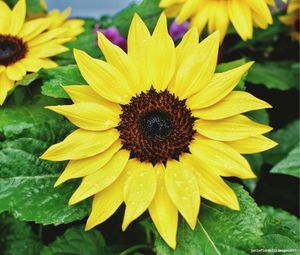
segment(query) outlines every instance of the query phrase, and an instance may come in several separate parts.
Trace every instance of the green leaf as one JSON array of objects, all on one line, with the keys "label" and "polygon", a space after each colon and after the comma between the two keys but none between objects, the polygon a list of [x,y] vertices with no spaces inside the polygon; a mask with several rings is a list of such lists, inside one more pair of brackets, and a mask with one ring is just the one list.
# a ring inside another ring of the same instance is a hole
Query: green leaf
[{"label": "green leaf", "polygon": [[271,169],[271,173],[287,174],[288,175],[294,176],[300,178],[299,169],[300,171],[300,157],[299,159],[300,151],[300,145],[298,142],[298,146],[297,144],[294,149],[289,152],[288,156],[278,163]]},{"label": "green leaf", "polygon": [[46,105],[50,105],[62,103],[62,100],[56,100],[36,95],[32,100],[20,105],[7,105],[0,108],[0,212],[9,211],[17,218],[21,220],[33,221],[44,224],[58,224],[71,222],[75,220],[81,219],[87,215],[89,206],[88,202],[75,206],[68,206],[68,200],[75,188],[76,182],[72,182],[55,189],[53,186],[55,181],[65,164],[63,163],[57,163],[40,160],[39,157],[49,146],[63,139],[74,128],[63,117],[43,108]]},{"label": "green leaf", "polygon": [[0,247],[2,255],[14,255],[18,254],[27,255],[39,255],[42,245],[39,241],[37,237],[33,232],[31,228],[27,223],[18,221],[11,216],[6,213],[0,214]]},{"label": "green leaf", "polygon": [[138,13],[148,27],[151,32],[154,29],[155,25],[162,10],[159,7],[159,0],[145,0],[140,3],[135,3],[130,5],[129,7],[118,13],[112,18],[112,22],[108,25],[111,26],[116,26],[120,32],[123,36],[127,37],[128,32],[134,13]]},{"label": "green leaf", "polygon": [[77,66],[78,65],[68,65],[50,69],[44,69],[40,71],[40,77],[42,77],[44,82],[43,81],[42,90],[42,94],[48,96],[56,98],[69,98],[66,92],[64,91],[63,86],[72,85],[77,85],[86,84],[86,83],[81,74]]},{"label": "green leaf", "polygon": [[206,201],[201,203],[200,216],[196,227],[194,231],[190,229],[186,223],[182,220],[180,220],[177,237],[177,246],[176,250],[172,250],[160,237],[156,231],[156,241],[155,243],[157,254],[162,255],[176,254],[181,255],[198,254],[196,255],[217,255],[248,254],[249,250],[260,243],[262,233],[261,229],[263,226],[262,222],[263,218],[260,210],[248,193],[239,184],[230,184],[236,193],[240,202],[241,210],[239,211],[234,211],[223,206],[220,206]]},{"label": "green leaf", "polygon": [[16,81],[16,86],[20,86],[19,85],[23,86],[27,86],[31,84],[31,83],[39,78],[39,74],[37,73],[31,73],[29,74],[28,74],[21,80],[17,82]]},{"label": "green leaf", "polygon": [[68,254],[77,255],[107,255],[112,254],[111,250],[108,248],[102,235],[98,230],[92,230],[85,233],[83,225],[78,227],[73,227],[67,230],[63,235],[59,237],[52,243],[47,247],[42,250],[41,255],[70,255]]},{"label": "green leaf", "polygon": [[[285,254],[296,254],[299,247],[298,245],[299,241],[299,228],[300,226],[299,221],[296,217],[281,209],[275,209],[269,206],[262,206],[261,208],[264,214],[264,229],[263,227],[264,234],[262,238],[263,242],[263,247],[266,249],[271,249],[269,248],[275,249],[290,250],[290,253]],[[273,254],[272,252],[267,254]]]},{"label": "green leaf", "polygon": [[244,156],[248,161],[250,164],[251,168],[254,172],[257,177],[252,179],[246,179],[242,180],[243,183],[247,188],[250,192],[252,194],[253,194],[256,188],[258,182],[261,176],[261,168],[263,164],[263,157],[262,155],[258,153],[259,154],[248,155],[244,155]]},{"label": "green leaf", "polygon": [[263,154],[265,162],[273,165],[277,163],[287,156],[290,151],[298,144],[299,140],[299,126],[300,120],[296,120],[287,125],[286,127],[273,132],[268,136],[279,144],[278,145],[278,146],[264,153]]},{"label": "green leaf", "polygon": [[265,85],[268,89],[288,90],[294,88],[298,88],[299,73],[299,69],[293,67],[295,63],[288,61],[279,61],[275,62],[255,63],[249,71],[249,73],[247,77],[247,81],[252,82],[250,83],[261,85],[259,84]]},{"label": "green leaf", "polygon": [[[238,60],[225,63],[219,64],[216,69],[216,72],[224,72],[229,70],[232,69],[236,68],[246,63],[247,62],[246,59],[243,58]],[[235,90],[245,90],[245,83],[247,74],[245,74],[239,82],[235,88]]]}]

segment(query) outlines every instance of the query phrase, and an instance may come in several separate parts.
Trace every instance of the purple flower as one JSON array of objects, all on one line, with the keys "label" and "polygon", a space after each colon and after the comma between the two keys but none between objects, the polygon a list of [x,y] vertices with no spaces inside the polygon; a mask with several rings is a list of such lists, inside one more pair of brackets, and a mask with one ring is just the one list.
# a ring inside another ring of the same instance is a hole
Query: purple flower
[{"label": "purple flower", "polygon": [[181,24],[177,24],[176,21],[177,20],[174,20],[171,25],[169,29],[169,32],[174,41],[176,41],[182,38],[187,31],[188,31],[188,27],[189,23],[190,22],[186,21]]},{"label": "purple flower", "polygon": [[96,24],[94,29],[94,33],[97,34],[97,32],[101,32],[104,36],[114,44],[118,46],[124,50],[126,53],[127,49],[127,40],[121,35],[116,27],[111,27],[104,29],[100,28],[99,24]]}]

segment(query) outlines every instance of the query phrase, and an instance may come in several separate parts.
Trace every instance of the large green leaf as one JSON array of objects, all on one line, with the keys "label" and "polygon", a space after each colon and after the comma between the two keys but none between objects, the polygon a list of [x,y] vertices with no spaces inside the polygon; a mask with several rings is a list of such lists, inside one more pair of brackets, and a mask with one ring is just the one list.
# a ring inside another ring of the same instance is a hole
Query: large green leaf
[{"label": "large green leaf", "polygon": [[[272,249],[273,251],[276,249],[285,250],[285,254],[297,254],[297,250],[299,249],[299,228],[300,226],[298,218],[280,209],[275,209],[271,207],[267,206],[260,207],[264,214],[264,229],[263,227],[264,234],[262,238],[263,242],[262,248],[267,249]],[[267,254],[279,254],[276,252],[271,252]]]},{"label": "large green leaf", "polygon": [[300,152],[300,144],[298,143],[293,150],[290,151],[286,158],[285,158],[277,164],[271,169],[271,173],[276,173],[285,174],[297,177],[299,178],[300,176],[299,172],[300,170],[300,156],[299,158]]},{"label": "large green leaf", "polygon": [[248,193],[238,184],[231,184],[231,186],[235,191],[239,199],[241,207],[241,211],[234,211],[222,206],[206,202],[201,203],[200,216],[195,231],[191,230],[183,220],[180,221],[177,237],[177,247],[175,251],[169,248],[156,232],[156,239],[155,246],[159,255],[170,255],[168,254],[185,255],[193,254],[202,255],[219,255],[248,254],[249,250],[255,246],[260,244],[262,232],[262,215],[260,210]]},{"label": "large green leaf", "polygon": [[112,19],[111,23],[106,25],[112,26],[116,26],[122,35],[126,37],[130,26],[131,21],[133,17],[134,13],[138,13],[151,31],[152,31],[155,25],[162,10],[159,7],[159,0],[145,0],[140,3],[136,3],[132,4],[127,8],[115,15]]},{"label": "large green leaf", "polygon": [[295,67],[294,62],[282,61],[273,62],[257,63],[250,69],[246,80],[254,84],[261,84],[265,85],[268,89],[288,90],[294,88],[298,88],[299,74],[299,68]]},{"label": "large green leaf", "polygon": [[276,164],[277,163],[287,156],[290,151],[298,144],[299,140],[299,120],[296,120],[289,124],[284,128],[278,130],[270,134],[269,137],[275,141],[278,142],[278,146],[268,151],[263,154],[264,156],[265,162],[272,164]]},{"label": "large green leaf", "polygon": [[40,71],[40,76],[38,77],[42,77],[43,81],[42,90],[42,94],[52,97],[57,98],[69,98],[66,92],[64,91],[63,86],[72,85],[77,85],[86,84],[85,80],[83,79],[77,66],[78,65],[68,65],[66,66],[61,66],[56,68],[48,69],[44,69]]},{"label": "large green leaf", "polygon": [[0,108],[0,211],[10,211],[17,218],[23,220],[33,221],[44,224],[58,224],[65,223],[80,219],[87,215],[88,211],[87,202],[77,206],[68,207],[68,200],[75,188],[76,183],[72,182],[55,189],[53,185],[56,179],[64,166],[64,163],[56,163],[40,160],[39,157],[49,146],[63,139],[73,128],[64,118],[42,107],[49,105],[57,104],[61,102],[50,98],[34,96],[31,102],[27,102],[20,105],[9,105]]},{"label": "large green leaf", "polygon": [[26,255],[39,255],[42,245],[35,234],[33,232],[31,228],[27,223],[18,221],[11,216],[6,213],[0,214],[0,250],[2,255],[19,255],[17,254]]},{"label": "large green leaf", "polygon": [[108,255],[112,254],[111,250],[108,248],[102,235],[98,230],[92,230],[85,233],[83,225],[78,227],[73,227],[67,230],[63,235],[59,237],[52,243],[47,247],[42,250],[41,255],[71,255],[69,254],[76,255]]}]

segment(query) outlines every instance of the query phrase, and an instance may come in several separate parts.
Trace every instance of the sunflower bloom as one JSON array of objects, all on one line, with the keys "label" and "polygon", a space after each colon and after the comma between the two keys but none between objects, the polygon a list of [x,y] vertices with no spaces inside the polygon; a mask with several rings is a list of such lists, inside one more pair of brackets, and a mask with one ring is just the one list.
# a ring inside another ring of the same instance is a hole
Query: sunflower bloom
[{"label": "sunflower bloom", "polygon": [[265,29],[272,23],[272,16],[267,4],[274,6],[275,4],[273,0],[160,0],[160,7],[165,8],[168,17],[176,17],[176,22],[180,24],[189,19],[190,21],[190,27],[196,27],[201,34],[207,24],[209,34],[210,34],[216,31],[220,31],[221,41],[222,42],[226,34],[229,24],[232,23],[232,24],[239,35],[243,40],[251,39],[253,35],[253,27],[256,26]]},{"label": "sunflower bloom", "polygon": [[128,54],[113,44],[102,34],[98,34],[99,47],[105,55],[106,61],[94,59],[80,50],[74,51],[76,61],[82,75],[89,85],[76,85],[64,87],[75,104],[46,107],[49,109],[63,115],[79,128],[61,142],[50,147],[40,158],[53,161],[70,160],[66,168],[55,184],[56,186],[70,179],[83,177],[82,182],[70,199],[69,204],[72,205],[94,195],[92,210],[87,222],[86,229],[90,229],[108,219],[124,201],[126,208],[122,228],[126,229],[128,225],[148,209],[151,217],[160,234],[170,247],[175,248],[178,217],[178,212],[182,215],[191,228],[195,229],[201,197],[239,211],[239,202],[233,190],[222,180],[221,176],[235,176],[241,178],[254,178],[255,176],[246,160],[240,153],[255,153],[274,147],[275,143],[262,135],[270,131],[270,127],[255,122],[241,114],[248,111],[271,107],[269,104],[256,98],[247,92],[231,91],[251,66],[252,62],[223,73],[215,73],[219,43],[219,33],[214,33],[199,44],[197,31],[194,27],[184,37],[179,45],[175,48],[173,41],[168,33],[166,16],[163,12],[152,35],[137,14],[133,17],[128,37]]},{"label": "sunflower bloom", "polygon": [[25,20],[26,12],[26,4],[25,0],[20,0],[11,10],[4,1],[0,1],[0,86],[0,105],[2,105],[7,96],[8,92],[15,87],[15,81],[21,80],[27,72],[35,72],[42,68],[52,68],[57,66],[56,63],[49,59],[51,57],[66,51],[69,50],[62,44],[73,39],[74,35],[69,34],[70,25],[66,25],[65,23],[61,26],[58,24],[54,24],[54,17],[49,17],[39,18],[28,21]]},{"label": "sunflower bloom", "polygon": [[291,1],[288,5],[287,11],[287,15],[286,16],[282,16],[279,18],[281,22],[288,26],[290,26],[290,34],[292,39],[299,42],[300,40],[300,23],[299,25],[300,19],[300,13],[299,15],[300,4],[299,0],[291,0]]}]

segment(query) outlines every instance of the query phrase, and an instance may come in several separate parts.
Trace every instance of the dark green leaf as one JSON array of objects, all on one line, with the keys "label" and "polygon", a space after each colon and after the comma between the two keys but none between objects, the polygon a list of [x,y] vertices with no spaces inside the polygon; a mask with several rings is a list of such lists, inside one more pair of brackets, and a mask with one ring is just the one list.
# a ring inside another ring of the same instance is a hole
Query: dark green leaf
[{"label": "dark green leaf", "polygon": [[261,168],[263,164],[263,156],[260,154],[254,154],[252,155],[244,155],[250,164],[252,169],[256,175],[258,177],[256,178],[250,179],[246,179],[242,180],[243,183],[251,193],[251,194],[255,191],[257,183],[260,178],[261,174]]},{"label": "dark green leaf", "polygon": [[290,151],[286,158],[285,158],[278,163],[271,169],[271,173],[276,173],[285,174],[293,176],[300,178],[299,172],[300,170],[300,144],[297,144],[294,149]]},{"label": "dark green leaf", "polygon": [[[263,242],[262,247],[266,249],[278,249],[285,250],[286,254],[296,254],[299,247],[299,219],[292,215],[280,209],[275,209],[268,206],[264,206],[260,208],[263,210],[265,217],[264,222],[264,226],[263,230],[264,234],[262,238]],[[271,252],[267,254],[278,254],[275,252]]]},{"label": "dark green leaf", "polygon": [[0,215],[0,250],[2,255],[16,255],[20,254],[25,255],[39,255],[42,244],[38,240],[37,236],[33,233],[31,227],[26,223],[15,220],[13,217],[5,213]]},{"label": "dark green leaf", "polygon": [[40,75],[43,79],[42,92],[44,95],[56,98],[69,98],[66,92],[64,91],[63,86],[70,85],[76,85],[87,84],[81,75],[77,65],[68,65],[50,69],[44,69],[40,71]]},{"label": "dark green leaf", "polygon": [[249,71],[249,73],[247,77],[247,81],[252,82],[250,83],[261,85],[259,84],[265,85],[268,89],[288,90],[294,88],[298,88],[299,74],[299,68],[293,68],[294,62],[283,61],[279,62],[280,61],[276,62],[255,63]]},{"label": "dark green leaf", "polygon": [[111,250],[108,248],[102,235],[98,230],[92,230],[85,233],[83,225],[78,227],[74,227],[67,230],[63,235],[59,237],[52,243],[47,247],[42,250],[41,255],[71,255],[69,254],[76,255],[108,255],[112,254]]},{"label": "dark green leaf", "polygon": [[35,96],[31,102],[24,103],[23,105],[15,106],[8,105],[0,108],[0,212],[5,211],[10,211],[17,219],[24,220],[33,221],[44,224],[58,224],[65,223],[80,219],[87,215],[89,206],[85,202],[77,206],[68,207],[68,200],[75,188],[76,183],[72,182],[55,189],[53,185],[56,179],[64,166],[64,163],[56,163],[40,160],[39,157],[49,146],[63,139],[73,128],[64,118],[50,111],[43,108],[46,105],[51,105],[61,103],[61,101],[55,100],[50,98]]},{"label": "dark green leaf", "polygon": [[238,184],[230,184],[238,196],[241,208],[241,211],[234,211],[222,206],[217,205],[209,202],[203,202],[201,205],[200,214],[200,218],[194,231],[190,229],[186,223],[181,219],[180,222],[177,237],[177,247],[175,251],[169,248],[156,232],[156,236],[157,238],[155,243],[158,255],[167,255],[171,254],[186,255],[192,254],[203,255],[219,255],[248,254],[251,248],[259,244],[261,240],[262,230],[262,215],[260,210],[248,193]]},{"label": "dark green leaf", "polygon": [[159,0],[145,0],[140,3],[131,4],[130,6],[117,14],[113,17],[110,26],[116,26],[122,35],[126,37],[128,32],[131,21],[133,17],[134,13],[138,13],[151,31],[152,31],[155,25],[162,10],[159,7]]},{"label": "dark green leaf", "polygon": [[268,151],[263,154],[264,156],[265,162],[272,164],[276,164],[277,163],[287,156],[290,151],[298,144],[299,140],[299,120],[296,120],[288,125],[284,128],[276,131],[270,134],[269,137],[275,141],[278,142],[278,146]]}]

